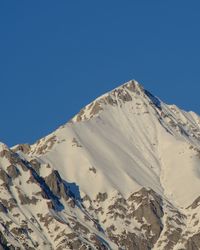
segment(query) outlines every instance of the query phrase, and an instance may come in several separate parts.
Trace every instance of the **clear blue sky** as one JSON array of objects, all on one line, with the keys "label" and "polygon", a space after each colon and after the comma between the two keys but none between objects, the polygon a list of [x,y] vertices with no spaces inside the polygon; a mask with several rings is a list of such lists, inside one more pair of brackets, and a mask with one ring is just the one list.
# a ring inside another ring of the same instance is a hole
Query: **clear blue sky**
[{"label": "clear blue sky", "polygon": [[186,110],[193,110],[200,114],[200,1],[174,0],[103,0],[99,1],[89,0],[82,1],[54,0],[31,1],[23,0],[1,0],[0,5],[0,105],[1,109],[0,132],[0,140],[10,145],[27,142],[31,143],[52,131],[65,122],[75,114],[84,106],[98,96],[131,79],[136,79],[147,89],[168,103],[174,103]]}]

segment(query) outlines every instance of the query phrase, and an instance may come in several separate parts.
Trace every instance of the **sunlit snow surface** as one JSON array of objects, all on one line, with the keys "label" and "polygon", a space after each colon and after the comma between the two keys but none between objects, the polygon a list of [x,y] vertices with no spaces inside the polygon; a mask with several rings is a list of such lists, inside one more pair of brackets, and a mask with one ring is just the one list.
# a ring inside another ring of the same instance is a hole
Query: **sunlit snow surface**
[{"label": "sunlit snow surface", "polygon": [[[83,116],[83,120],[77,122],[76,117],[70,122],[60,128],[53,133],[61,142],[54,145],[51,150],[38,157],[54,166],[62,174],[63,178],[71,182],[75,182],[80,188],[81,192],[93,197],[99,192],[112,192],[117,190],[127,197],[133,192],[138,190],[142,186],[148,187],[165,196],[171,201],[181,206],[188,206],[199,195],[200,185],[200,177],[199,156],[196,150],[200,147],[199,139],[193,136],[193,129],[196,135],[200,132],[200,119],[195,113],[183,111],[173,105],[167,105],[158,99],[146,93],[140,85],[132,81],[122,86],[125,90],[132,97],[132,101],[125,101],[119,98],[117,90],[123,88],[120,87],[94,101],[104,100],[106,96],[111,96],[118,104],[112,105],[103,102],[100,104],[102,109],[96,114],[91,117],[87,106],[84,111]],[[126,87],[133,84],[137,89],[133,91]],[[78,146],[72,143],[74,138],[76,139]],[[93,168],[96,168],[96,174],[89,170]]]}]

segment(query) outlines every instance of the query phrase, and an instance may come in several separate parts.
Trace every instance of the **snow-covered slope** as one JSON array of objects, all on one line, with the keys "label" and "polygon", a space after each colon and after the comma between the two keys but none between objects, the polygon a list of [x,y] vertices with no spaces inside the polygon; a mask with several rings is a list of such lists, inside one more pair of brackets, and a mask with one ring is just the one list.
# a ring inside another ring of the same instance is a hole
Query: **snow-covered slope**
[{"label": "snow-covered slope", "polygon": [[[93,198],[99,192],[111,192],[117,190],[126,197],[131,193],[143,187],[149,187],[181,206],[187,206],[196,198],[199,193],[200,184],[199,179],[199,157],[198,153],[200,130],[200,118],[193,113],[187,113],[179,109],[175,106],[169,106],[163,103],[142,88],[138,83],[132,81],[99,98],[85,108],[67,124],[60,128],[52,134],[56,143],[44,154],[39,153],[41,146],[37,144],[32,145],[30,156],[36,156],[43,160],[52,164],[62,175],[67,181],[77,183],[80,187],[81,191]],[[187,194],[182,187],[190,188],[191,183],[193,188]],[[41,142],[42,147],[49,144]],[[90,169],[96,168],[96,173]]]},{"label": "snow-covered slope", "polygon": [[[7,244],[33,249],[77,249],[200,249],[200,228],[199,224],[200,214],[199,202],[200,178],[200,117],[192,112],[186,112],[173,105],[167,105],[158,98],[154,96],[135,81],[131,81],[98,98],[84,108],[70,121],[51,134],[31,145],[18,145],[10,149],[1,144],[0,163],[2,184],[0,200],[2,205],[0,221],[3,228],[0,238],[4,248]],[[26,221],[26,232],[21,230],[23,221]],[[4,205],[5,200],[9,200],[11,204]],[[13,228],[19,228],[13,232],[10,236]]]}]

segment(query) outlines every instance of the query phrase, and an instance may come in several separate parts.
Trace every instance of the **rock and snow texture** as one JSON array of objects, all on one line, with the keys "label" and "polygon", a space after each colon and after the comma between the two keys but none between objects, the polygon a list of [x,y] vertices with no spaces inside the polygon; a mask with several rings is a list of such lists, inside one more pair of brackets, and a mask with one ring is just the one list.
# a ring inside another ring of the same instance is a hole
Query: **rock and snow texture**
[{"label": "rock and snow texture", "polygon": [[74,118],[51,134],[31,145],[17,145],[11,149],[2,143],[0,149],[0,249],[83,249],[156,250],[193,250],[200,249],[200,117],[192,112],[186,112],[173,105],[167,105],[158,98],[154,96],[135,81],[131,81],[98,98],[79,112]]}]

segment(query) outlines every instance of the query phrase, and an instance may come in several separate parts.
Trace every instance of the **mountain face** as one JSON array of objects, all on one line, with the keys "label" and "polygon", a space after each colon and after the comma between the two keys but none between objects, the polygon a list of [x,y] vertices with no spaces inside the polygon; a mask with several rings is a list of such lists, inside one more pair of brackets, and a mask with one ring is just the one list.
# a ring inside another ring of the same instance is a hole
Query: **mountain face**
[{"label": "mountain face", "polygon": [[10,149],[4,144],[0,143],[0,249],[51,249],[60,250],[64,249],[143,250],[196,250],[200,249],[200,117],[193,112],[186,112],[173,105],[166,104],[146,90],[135,81],[131,81],[98,98],[79,112],[74,118],[51,134],[41,139],[32,145],[17,145]]}]

